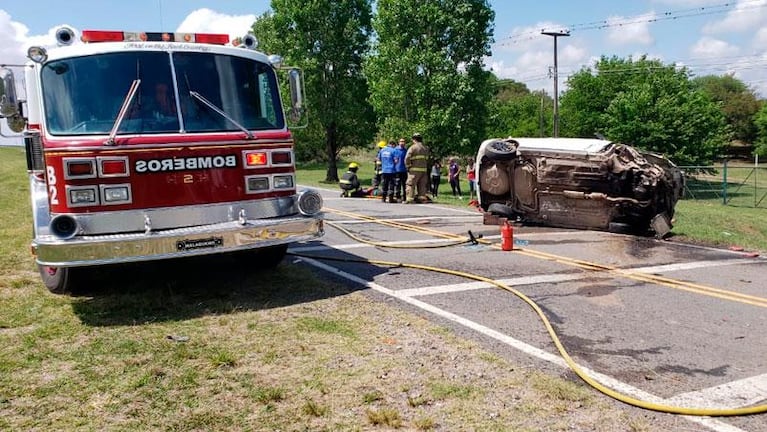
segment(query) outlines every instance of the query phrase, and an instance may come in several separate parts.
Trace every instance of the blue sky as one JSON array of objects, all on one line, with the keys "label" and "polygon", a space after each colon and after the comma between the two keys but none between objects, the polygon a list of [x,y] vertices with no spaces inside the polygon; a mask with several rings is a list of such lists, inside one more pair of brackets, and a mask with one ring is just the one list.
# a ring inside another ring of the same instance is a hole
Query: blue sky
[{"label": "blue sky", "polygon": [[[501,77],[525,82],[529,88],[553,91],[553,81],[548,75],[553,62],[553,42],[551,37],[539,35],[541,30],[571,30],[571,36],[559,39],[558,54],[560,89],[566,88],[566,76],[592,63],[602,55],[626,57],[647,54],[664,62],[687,66],[697,75],[733,73],[750,85],[763,97],[767,97],[767,0],[636,0],[631,2],[602,0],[546,0],[526,1],[490,0],[495,13],[495,42],[492,56],[486,59],[487,66]],[[189,31],[227,33],[236,36],[246,32],[253,20],[269,9],[269,0],[137,0],[117,2],[69,0],[61,1],[0,0],[0,63],[22,62],[28,45],[52,43],[55,29],[66,24],[77,30],[94,29],[145,31]]]}]

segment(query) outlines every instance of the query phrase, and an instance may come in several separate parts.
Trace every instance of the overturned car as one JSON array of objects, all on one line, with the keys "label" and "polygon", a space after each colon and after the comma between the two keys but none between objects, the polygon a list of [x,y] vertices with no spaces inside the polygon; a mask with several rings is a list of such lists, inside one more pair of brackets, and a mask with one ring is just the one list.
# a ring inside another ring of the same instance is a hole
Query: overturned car
[{"label": "overturned car", "polygon": [[662,155],[640,151],[630,146],[600,139],[548,138],[506,138],[485,140],[480,146],[476,160],[477,186],[480,207],[488,214],[533,224],[582,229],[591,229],[642,234],[654,233],[658,237],[664,237],[671,231],[675,205],[683,193],[684,180],[682,171]]}]

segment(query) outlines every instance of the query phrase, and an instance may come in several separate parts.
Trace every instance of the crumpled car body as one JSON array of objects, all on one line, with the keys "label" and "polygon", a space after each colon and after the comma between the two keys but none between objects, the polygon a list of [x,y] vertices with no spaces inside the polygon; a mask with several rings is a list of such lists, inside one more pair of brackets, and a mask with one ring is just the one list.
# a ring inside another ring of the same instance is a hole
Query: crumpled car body
[{"label": "crumpled car body", "polygon": [[671,231],[675,205],[683,194],[684,180],[682,171],[662,155],[637,150],[631,146],[600,139],[558,138],[498,138],[485,140],[480,146],[476,160],[478,200],[482,210],[489,214],[527,223],[559,227],[648,234],[653,233],[658,237],[664,237]]}]

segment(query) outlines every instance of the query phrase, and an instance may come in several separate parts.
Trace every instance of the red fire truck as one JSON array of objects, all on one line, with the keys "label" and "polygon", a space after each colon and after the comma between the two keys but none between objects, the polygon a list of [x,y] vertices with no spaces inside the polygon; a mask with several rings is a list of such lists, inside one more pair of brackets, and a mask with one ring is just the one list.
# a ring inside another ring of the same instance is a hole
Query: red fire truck
[{"label": "red fire truck", "polygon": [[[0,68],[0,113],[13,131],[22,132],[26,149],[34,226],[31,247],[46,287],[53,292],[68,292],[92,266],[244,251],[261,266],[274,266],[283,259],[289,243],[323,236],[322,197],[312,189],[297,191],[292,134],[288,128],[306,123],[301,71],[281,66],[281,58],[258,52],[252,35],[230,44],[227,34],[134,33],[118,31],[83,31],[78,41],[73,31],[64,27],[56,32],[58,48],[29,47],[27,64]],[[15,73],[23,69],[25,98],[17,97]]]}]

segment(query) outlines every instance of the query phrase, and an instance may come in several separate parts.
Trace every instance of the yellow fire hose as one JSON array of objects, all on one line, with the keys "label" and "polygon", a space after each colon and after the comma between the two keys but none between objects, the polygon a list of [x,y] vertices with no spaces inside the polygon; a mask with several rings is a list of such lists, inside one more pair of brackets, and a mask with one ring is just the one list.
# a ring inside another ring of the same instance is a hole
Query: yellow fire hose
[{"label": "yellow fire hose", "polygon": [[[691,408],[666,405],[645,401],[620,393],[605,386],[589,376],[571,357],[565,349],[550,322],[540,307],[531,299],[521,292],[514,288],[486,277],[465,272],[423,265],[377,260],[336,258],[290,253],[290,255],[318,260],[350,262],[417,269],[462,277],[490,284],[513,294],[529,305],[541,320],[560,354],[572,371],[588,384],[600,392],[617,400],[633,406],[659,412],[695,416],[738,416],[758,414],[767,412],[767,404],[746,407],[723,409],[701,408]],[[366,240],[343,228],[331,222],[326,221],[325,224],[334,227],[354,240],[379,247],[389,248],[396,247],[413,247],[402,245],[394,245]],[[472,236],[464,241],[432,246],[433,247],[447,247],[478,241]],[[483,244],[492,244],[490,241],[482,240]]]}]

